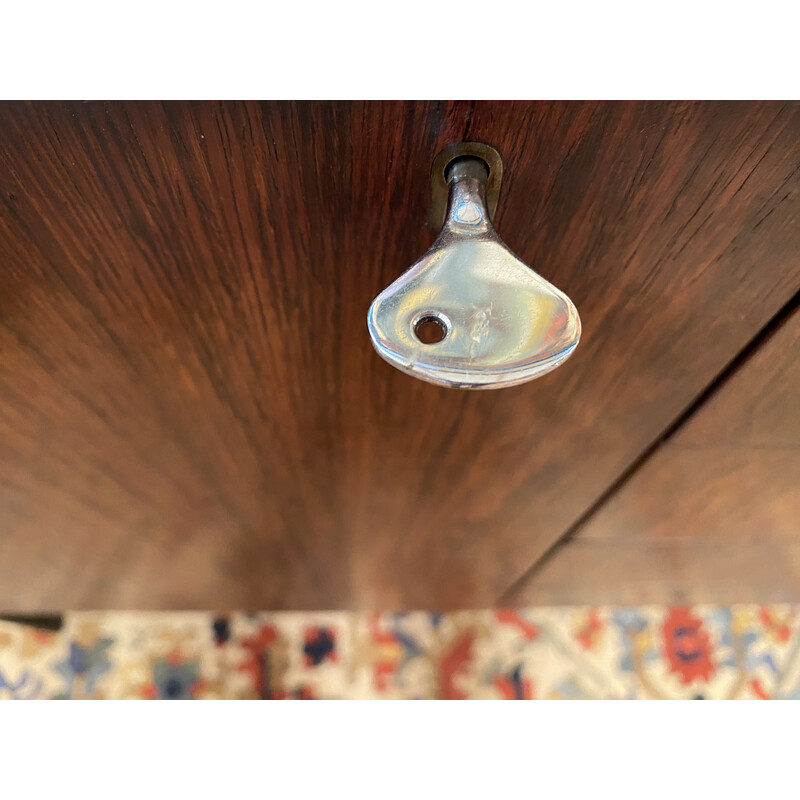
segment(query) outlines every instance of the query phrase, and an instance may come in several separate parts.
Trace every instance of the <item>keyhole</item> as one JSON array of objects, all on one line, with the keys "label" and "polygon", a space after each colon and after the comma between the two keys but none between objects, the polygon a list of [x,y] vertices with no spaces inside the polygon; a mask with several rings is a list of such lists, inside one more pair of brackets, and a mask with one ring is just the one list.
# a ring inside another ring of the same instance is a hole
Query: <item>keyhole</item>
[{"label": "keyhole", "polygon": [[414,330],[416,336],[421,343],[428,345],[439,343],[445,338],[448,332],[446,324],[437,316],[430,315],[421,318],[415,323]]}]

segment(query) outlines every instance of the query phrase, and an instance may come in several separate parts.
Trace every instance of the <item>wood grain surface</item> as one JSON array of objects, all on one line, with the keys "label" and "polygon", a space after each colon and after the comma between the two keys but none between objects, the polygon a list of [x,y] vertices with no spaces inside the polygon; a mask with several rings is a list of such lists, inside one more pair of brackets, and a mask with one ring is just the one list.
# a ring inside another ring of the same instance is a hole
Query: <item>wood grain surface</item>
[{"label": "wood grain surface", "polygon": [[736,371],[632,476],[574,535],[507,598],[510,603],[543,602],[627,603],[634,594],[639,602],[697,602],[800,601],[800,341],[800,310],[796,310]]},{"label": "wood grain surface", "polygon": [[797,602],[800,598],[800,542],[767,538],[725,543],[706,538],[645,538],[636,542],[624,539],[594,539],[590,537],[577,537],[556,556],[541,563],[532,576],[504,595],[501,601],[507,605],[623,605],[659,604],[680,605],[693,604],[780,603]]},{"label": "wood grain surface", "polygon": [[[800,286],[798,214],[800,107],[797,103],[490,103],[8,103],[0,105],[0,606],[9,611],[93,607],[334,608],[483,606],[492,604],[673,420]],[[394,370],[371,351],[365,315],[372,297],[414,261],[433,240],[426,226],[430,162],[445,145],[465,139],[485,141],[501,150],[506,173],[495,223],[512,250],[572,297],[583,316],[584,338],[570,362],[539,381],[498,392],[464,393],[422,384]]]}]

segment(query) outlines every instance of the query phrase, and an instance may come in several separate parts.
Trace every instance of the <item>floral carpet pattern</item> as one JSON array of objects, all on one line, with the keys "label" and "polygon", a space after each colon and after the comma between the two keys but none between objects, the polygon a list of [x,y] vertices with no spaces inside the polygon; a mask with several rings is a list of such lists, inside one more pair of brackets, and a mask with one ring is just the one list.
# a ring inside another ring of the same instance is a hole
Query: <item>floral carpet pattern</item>
[{"label": "floral carpet pattern", "polygon": [[45,621],[0,619],[0,699],[221,699],[627,699],[650,698],[697,699],[800,699],[800,606],[740,606],[552,608],[470,611],[445,614],[422,612],[369,614],[340,612],[217,614],[205,612],[73,612]]}]

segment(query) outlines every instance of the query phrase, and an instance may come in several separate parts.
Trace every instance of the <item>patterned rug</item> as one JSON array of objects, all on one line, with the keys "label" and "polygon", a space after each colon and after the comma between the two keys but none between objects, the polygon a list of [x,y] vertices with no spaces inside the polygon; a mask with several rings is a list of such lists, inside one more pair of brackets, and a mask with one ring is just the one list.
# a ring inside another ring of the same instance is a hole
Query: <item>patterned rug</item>
[{"label": "patterned rug", "polygon": [[438,615],[426,612],[366,614],[340,612],[229,614],[198,613],[72,612],[60,617],[23,621],[0,620],[0,698],[317,699],[548,699],[624,699],[628,698],[741,699],[800,698],[800,606],[743,605],[731,607],[542,608],[472,611]]}]

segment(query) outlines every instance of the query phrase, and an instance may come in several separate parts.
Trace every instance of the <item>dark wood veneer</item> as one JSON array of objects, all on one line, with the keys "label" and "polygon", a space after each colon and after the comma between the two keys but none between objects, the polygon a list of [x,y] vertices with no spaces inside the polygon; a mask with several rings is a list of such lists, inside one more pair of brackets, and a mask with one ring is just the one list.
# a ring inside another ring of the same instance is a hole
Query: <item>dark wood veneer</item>
[{"label": "dark wood veneer", "polygon": [[[797,207],[800,107],[797,103],[512,102],[442,103],[7,103],[0,105],[0,607],[7,609],[210,607],[280,608],[481,606],[493,603],[715,376],[800,285]],[[584,338],[572,360],[538,382],[498,392],[464,393],[422,384],[392,369],[372,352],[364,324],[371,298],[425,251],[432,238],[427,226],[430,162],[445,145],[464,139],[485,141],[503,152],[505,172],[496,226],[510,248],[573,298],[583,316]]]}]

